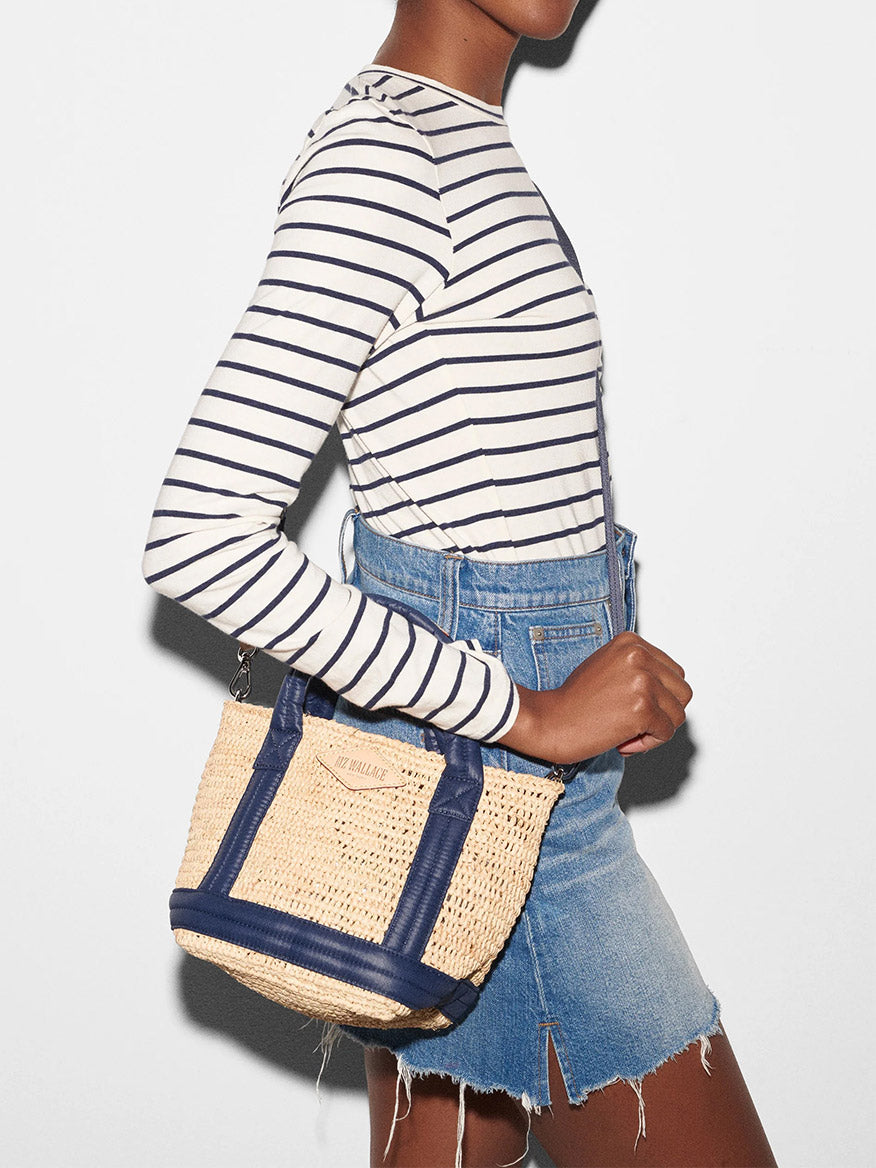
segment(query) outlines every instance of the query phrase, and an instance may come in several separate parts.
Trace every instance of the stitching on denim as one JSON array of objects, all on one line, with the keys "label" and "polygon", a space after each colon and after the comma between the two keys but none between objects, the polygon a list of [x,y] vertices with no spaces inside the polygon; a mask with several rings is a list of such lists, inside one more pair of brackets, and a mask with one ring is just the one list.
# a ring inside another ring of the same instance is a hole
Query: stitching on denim
[{"label": "stitching on denim", "polygon": [[526,932],[527,942],[531,957],[534,975],[539,995],[542,1010],[546,1013],[549,1013],[543,984],[536,954],[530,921],[525,909],[523,909],[522,918]]},{"label": "stitching on denim", "polygon": [[459,558],[454,557],[452,561],[451,575],[452,597],[452,612],[450,624],[450,635],[457,639],[459,626],[459,583],[461,563]]},{"label": "stitching on denim", "polygon": [[[486,563],[492,566],[514,568],[519,567],[521,563],[535,563],[540,567],[555,563],[567,570],[571,562],[594,560],[606,554],[606,546],[600,549],[580,556],[551,558],[532,561],[504,561],[500,560],[472,561],[476,563]],[[639,534],[615,522],[615,529],[621,532],[621,537],[615,539],[616,549],[624,567],[633,568],[635,545]],[[391,544],[399,542],[397,537],[389,536],[368,527],[369,536],[381,541]],[[455,555],[459,553],[417,547],[417,550],[430,556]],[[623,549],[619,546],[626,534],[634,538],[631,548]]]},{"label": "stitching on denim", "polygon": [[[560,609],[608,601],[608,595],[604,594],[594,597],[580,598],[564,601],[551,601],[547,603],[527,602],[519,605],[513,603],[506,606],[501,604],[469,603],[460,598],[456,607],[483,612],[493,612],[497,613],[512,612],[543,611],[554,609]],[[362,573],[387,586],[402,592],[420,596],[433,601],[441,599],[431,593],[426,593],[414,588],[401,585],[394,581],[385,579],[366,566],[358,559],[356,564]],[[509,601],[513,601],[515,597],[508,597]],[[447,557],[452,561],[457,557]]]},{"label": "stitching on denim", "polygon": [[[529,602],[521,604],[510,603],[505,605],[485,603],[480,600],[476,603],[469,603],[463,600],[459,600],[459,608],[470,608],[478,611],[503,613],[510,612],[544,611],[554,609],[564,609],[603,602],[607,602],[609,598],[607,594],[584,598],[577,598],[564,601],[557,600],[546,603]],[[509,596],[509,601],[516,599]]]},{"label": "stitching on denim", "polygon": [[386,580],[367,568],[359,560],[358,565],[360,572],[389,587],[409,594],[418,595],[430,600],[434,601],[440,598],[411,588],[402,586],[392,581]]},{"label": "stitching on denim", "polygon": [[443,629],[447,629],[447,561],[443,560],[441,565],[439,585],[440,596],[439,597],[439,610],[436,624]]},{"label": "stitching on denim", "polygon": [[538,653],[536,647],[539,643],[533,637],[533,630],[529,629],[529,648],[535,662],[535,674],[538,686],[538,689],[551,689],[548,683],[550,675],[550,670],[548,667],[548,661],[543,653]]},{"label": "stitching on denim", "polygon": [[[570,640],[574,640],[597,636],[601,633],[601,622],[596,619],[590,622],[566,625],[548,626],[540,626],[544,635],[539,639],[545,643],[555,642],[560,643]],[[534,629],[530,629],[531,634]]]}]

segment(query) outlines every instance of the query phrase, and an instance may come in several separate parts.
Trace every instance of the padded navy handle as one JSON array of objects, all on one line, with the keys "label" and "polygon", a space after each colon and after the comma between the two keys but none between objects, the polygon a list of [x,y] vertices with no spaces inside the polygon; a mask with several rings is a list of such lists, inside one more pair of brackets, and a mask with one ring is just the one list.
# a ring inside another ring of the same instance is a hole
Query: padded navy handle
[{"label": "padded navy handle", "polygon": [[[426,824],[393,917],[381,942],[386,948],[417,961],[421,957],[438,916],[483,791],[484,775],[480,746],[475,740],[430,726],[446,763],[430,802]],[[227,894],[258,827],[302,738],[304,710],[317,716],[332,716],[335,696],[326,688],[308,702],[311,677],[291,667],[282,683],[266,738],[254,764],[253,780],[238,807],[201,890]],[[378,601],[436,635],[445,644],[453,640],[423,614],[403,602],[380,596]]]}]

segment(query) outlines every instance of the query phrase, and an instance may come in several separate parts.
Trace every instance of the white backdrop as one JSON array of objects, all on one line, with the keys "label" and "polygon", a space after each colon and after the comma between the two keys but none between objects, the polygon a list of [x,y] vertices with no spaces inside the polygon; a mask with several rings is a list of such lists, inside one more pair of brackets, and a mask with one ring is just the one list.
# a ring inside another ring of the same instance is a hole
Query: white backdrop
[{"label": "white backdrop", "polygon": [[[270,240],[277,187],[315,116],[375,53],[391,20],[392,0],[241,4],[218,0],[32,2],[5,20],[2,106],[6,557],[4,846],[4,1161],[16,1168],[365,1167],[368,1117],[359,1049],[345,1039],[334,1051],[316,1107],[317,1029],[183,955],[173,943],[166,911],[197,782],[234,658],[231,641],[145,586],[139,561],[157,488],[194,401],[257,281]],[[505,96],[512,138],[573,239],[600,309],[606,348],[606,405],[619,520],[639,533],[640,632],[684,663],[695,691],[686,728],[667,746],[630,766],[626,795],[640,849],[665,890],[711,985],[782,1168],[872,1164],[871,918],[873,624],[867,589],[873,577],[874,80],[872,4],[750,0],[718,7],[691,0],[600,0],[582,28],[549,51],[528,45]],[[294,522],[309,555],[334,571],[336,524],[348,501],[334,443],[314,470]],[[259,699],[270,702],[282,671],[259,658]]]}]

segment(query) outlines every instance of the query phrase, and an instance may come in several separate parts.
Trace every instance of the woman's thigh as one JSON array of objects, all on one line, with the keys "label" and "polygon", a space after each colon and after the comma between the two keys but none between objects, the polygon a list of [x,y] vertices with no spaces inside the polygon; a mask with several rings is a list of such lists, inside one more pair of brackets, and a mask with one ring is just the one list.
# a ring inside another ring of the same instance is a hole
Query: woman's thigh
[{"label": "woman's thigh", "polygon": [[[716,1168],[720,1165],[738,1168],[774,1168],[775,1160],[727,1037],[720,1033],[711,1038],[710,1075],[704,1071],[698,1043],[691,1046],[643,1079],[641,1087],[645,1113],[645,1137],[635,1141],[639,1125],[639,1099],[627,1082],[617,1082],[591,1093],[585,1103],[570,1105],[552,1043],[548,1060],[552,1106],[532,1115],[532,1131],[558,1168]],[[371,1121],[371,1166],[377,1168],[453,1168],[457,1138],[458,1088],[447,1076],[426,1076],[412,1080],[410,1114],[403,1087],[398,1112],[406,1118],[396,1124],[388,1157],[383,1159],[395,1108],[397,1073],[394,1054],[384,1048],[367,1048],[365,1054]],[[527,1116],[520,1103],[504,1092],[483,1093],[467,1090],[462,1160],[465,1168],[491,1168],[520,1159],[526,1146]]]},{"label": "woman's thigh", "polygon": [[714,1168],[720,1165],[738,1168],[774,1168],[775,1162],[756,1110],[725,1033],[711,1037],[710,1073],[705,1073],[698,1044],[693,1044],[641,1080],[645,1136],[637,1141],[640,1101],[629,1083],[619,1081],[591,1093],[584,1104],[573,1105],[568,1102],[559,1065],[551,1046],[549,1074],[552,1106],[532,1118],[532,1130],[558,1168],[619,1168],[623,1166],[673,1168]]},{"label": "woman's thigh", "polygon": [[[400,1085],[398,1116],[386,1160],[384,1154],[396,1106],[397,1068],[394,1054],[385,1047],[369,1047],[364,1049],[371,1128],[370,1168],[453,1168],[457,1143],[459,1088],[448,1076],[428,1075],[412,1079],[410,1112],[404,1086]],[[467,1089],[465,1095],[463,1162],[465,1168],[492,1168],[518,1159],[526,1145],[527,1119],[521,1104],[503,1091],[485,1093]]]}]

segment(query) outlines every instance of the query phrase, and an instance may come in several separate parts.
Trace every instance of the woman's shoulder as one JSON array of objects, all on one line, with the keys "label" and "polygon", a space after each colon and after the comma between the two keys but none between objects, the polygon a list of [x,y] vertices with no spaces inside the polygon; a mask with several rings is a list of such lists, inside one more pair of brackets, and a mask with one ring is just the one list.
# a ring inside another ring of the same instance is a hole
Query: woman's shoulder
[{"label": "woman's shoulder", "polygon": [[306,132],[300,148],[284,176],[283,187],[288,188],[302,170],[324,152],[330,151],[333,164],[342,164],[344,155],[353,156],[362,148],[374,145],[420,157],[431,164],[434,160],[427,137],[407,111],[396,102],[388,101],[386,93],[376,94],[367,86],[357,87],[358,76],[346,82],[331,105],[320,112]]}]

